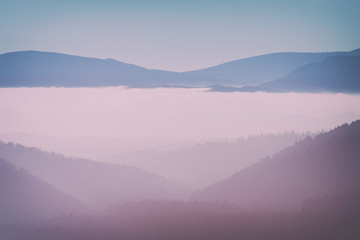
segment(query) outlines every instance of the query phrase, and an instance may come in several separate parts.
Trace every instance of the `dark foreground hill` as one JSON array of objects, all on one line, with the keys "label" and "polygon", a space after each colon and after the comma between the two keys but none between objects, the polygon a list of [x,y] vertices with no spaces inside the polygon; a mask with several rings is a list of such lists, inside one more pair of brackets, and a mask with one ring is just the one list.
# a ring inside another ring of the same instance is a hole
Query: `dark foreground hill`
[{"label": "dark foreground hill", "polygon": [[[248,240],[259,240],[266,239],[270,240],[289,239],[298,240],[319,239],[336,240],[340,239],[355,240],[359,239],[360,235],[359,223],[360,219],[360,211],[356,210],[357,204],[347,207],[353,211],[338,211],[312,212],[305,209],[298,212],[286,213],[277,212],[265,213],[245,213],[233,206],[220,203],[192,202],[164,201],[142,201],[111,208],[109,211],[100,216],[86,216],[76,217],[68,216],[57,218],[43,225],[0,225],[0,234],[4,239],[29,240],[45,240],[49,239],[58,240],[96,240],[100,239],[113,240],[123,239],[142,240],[181,240],[185,239],[200,240],[216,240],[220,239],[235,240],[241,239]],[[356,202],[360,200],[359,196],[351,195],[347,196],[328,196],[327,200],[319,199],[315,202],[327,205],[329,200],[336,200]]]},{"label": "dark foreground hill", "polygon": [[28,172],[22,169],[18,169],[13,165],[5,160],[0,158],[0,224],[5,222],[8,223],[31,222],[33,223],[44,218],[50,218],[61,215],[80,213],[85,211],[85,206],[79,201],[67,194],[60,191],[48,183],[32,175]]},{"label": "dark foreground hill", "polygon": [[142,170],[138,168],[122,165],[122,166],[111,164],[98,162],[77,158],[68,158],[58,154],[53,153],[43,152],[38,149],[25,147],[17,144],[0,142],[0,156],[6,159],[17,167],[22,168],[37,176],[61,190],[87,203],[102,207],[119,203],[125,201],[147,199],[181,199],[186,198],[189,193],[188,190],[165,178]]},{"label": "dark foreground hill", "polygon": [[229,178],[208,187],[194,195],[194,199],[203,200],[214,200],[225,201],[242,206],[248,209],[265,209],[269,210],[280,209],[298,209],[305,199],[326,195],[337,194],[344,194],[354,192],[360,192],[360,119],[348,125],[347,124],[325,133],[320,134],[313,138],[308,138],[276,154],[271,158],[266,158],[259,162],[235,174]]}]

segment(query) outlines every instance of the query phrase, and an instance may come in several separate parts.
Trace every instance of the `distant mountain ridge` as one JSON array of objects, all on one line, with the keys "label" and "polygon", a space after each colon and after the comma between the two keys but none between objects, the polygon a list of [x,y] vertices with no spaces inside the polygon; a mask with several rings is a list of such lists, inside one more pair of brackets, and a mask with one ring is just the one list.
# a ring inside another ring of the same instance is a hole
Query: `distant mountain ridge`
[{"label": "distant mountain ridge", "polygon": [[200,87],[218,83],[231,84],[231,81],[222,81],[209,77],[201,77],[185,74],[167,71],[155,70],[151,70],[134,65],[124,63],[111,59],[102,60],[101,59],[75,56],[58,53],[33,51],[24,51],[20,52],[11,52],[0,55],[0,87],[97,87],[118,86],[141,87],[175,86],[194,87]]},{"label": "distant mountain ridge", "polygon": [[360,93],[360,56],[334,56],[325,59],[320,63],[312,63],[298,68],[287,75],[276,80],[261,84],[257,87],[265,89],[271,89],[275,91],[285,92],[289,91],[300,92],[332,92],[355,93]]},{"label": "distant mountain ridge", "polygon": [[238,85],[256,85],[282,77],[299,67],[311,63],[320,62],[326,58],[331,56],[344,55],[349,53],[347,52],[333,52],[313,53],[291,52],[282,52],[280,53],[274,53],[246,58],[225,63],[215,66],[203,69],[187,72],[195,75],[212,77],[222,79],[226,79],[234,81],[238,83]]},{"label": "distant mountain ridge", "polygon": [[269,92],[286,92],[290,91],[299,92],[360,92],[359,81],[359,62],[356,57],[360,56],[360,48],[349,52],[300,53],[292,52],[274,53],[242,59],[199,70],[181,73],[176,72],[148,69],[131,64],[123,63],[110,58],[106,60],[47,52],[31,51],[11,52],[0,55],[0,87],[98,87],[121,86],[132,88],[144,88],[175,87],[186,88],[199,87],[204,88],[211,87],[212,91],[233,92],[233,91],[248,92],[262,91]]},{"label": "distant mountain ridge", "polygon": [[360,93],[360,48],[346,53],[334,55],[326,58],[320,62],[315,62],[304,65],[297,68],[285,75],[277,79],[253,86],[236,87],[217,85],[211,88],[212,91],[228,92],[255,92],[259,91],[268,92],[323,92]]}]

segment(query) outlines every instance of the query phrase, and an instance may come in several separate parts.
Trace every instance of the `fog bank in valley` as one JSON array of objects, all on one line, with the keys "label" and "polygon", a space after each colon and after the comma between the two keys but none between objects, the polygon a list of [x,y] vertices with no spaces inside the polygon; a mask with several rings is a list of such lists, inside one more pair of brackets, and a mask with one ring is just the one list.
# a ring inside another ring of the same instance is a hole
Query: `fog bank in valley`
[{"label": "fog bank in valley", "polygon": [[125,89],[121,87],[104,88],[10,88],[0,89],[0,136],[2,140],[18,142],[30,146],[40,147],[45,150],[59,152],[69,155],[100,159],[104,157],[126,151],[150,149],[181,149],[194,143],[217,139],[232,139],[265,133],[279,133],[291,130],[301,133],[308,131],[328,130],[333,127],[360,118],[360,96],[341,94],[314,94],[284,93],[280,94],[264,93],[225,93],[207,92],[207,89],[168,89],[164,88],[154,89]]}]

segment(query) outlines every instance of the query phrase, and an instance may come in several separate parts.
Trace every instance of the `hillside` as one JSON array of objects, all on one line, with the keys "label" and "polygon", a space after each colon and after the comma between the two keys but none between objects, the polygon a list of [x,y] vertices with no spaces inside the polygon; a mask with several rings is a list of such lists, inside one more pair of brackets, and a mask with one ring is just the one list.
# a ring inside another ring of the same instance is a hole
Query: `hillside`
[{"label": "hillside", "polygon": [[22,168],[50,183],[59,189],[87,203],[103,207],[112,204],[117,204],[123,201],[147,199],[159,199],[168,198],[181,199],[186,198],[188,194],[188,190],[165,178],[142,170],[137,168],[124,165],[120,166],[106,163],[102,163],[78,158],[67,158],[61,155],[53,153],[43,152],[35,148],[29,148],[17,144],[0,142],[0,156],[6,159],[17,167]]},{"label": "hillside", "polygon": [[240,170],[268,155],[271,155],[277,152],[301,139],[305,138],[305,134],[300,135],[293,132],[289,132],[276,135],[272,134],[253,136],[246,138],[242,138],[232,141],[211,141],[195,145],[192,147],[174,151],[135,151],[109,157],[105,160],[117,163],[121,163],[138,167],[157,174],[175,179],[189,187],[199,189],[230,176],[235,172]]},{"label": "hillside", "polygon": [[325,60],[319,63],[312,63],[298,68],[282,78],[256,86],[261,89],[271,89],[275,91],[285,92],[289,91],[298,92],[332,92],[355,93],[360,93],[360,56],[334,56],[325,59]]},{"label": "hillside", "polygon": [[0,55],[0,87],[98,87],[117,86],[140,87],[169,87],[174,86],[191,87],[208,86],[214,84],[231,84],[231,81],[225,81],[208,77],[203,77],[195,76],[173,72],[156,70],[151,70],[134,65],[124,63],[111,59],[104,60],[100,59],[75,56],[57,53],[30,51],[23,51],[21,52],[11,52]]},{"label": "hillside", "polygon": [[251,209],[292,209],[299,208],[302,202],[307,199],[330,194],[343,194],[360,191],[360,164],[359,160],[360,152],[360,119],[350,124],[346,124],[331,131],[326,133],[320,134],[313,138],[308,138],[276,154],[271,158],[266,158],[222,181],[208,187],[194,195],[194,199],[203,200],[216,200],[227,201]]},{"label": "hillside", "polygon": [[42,180],[32,175],[28,172],[22,169],[18,169],[13,165],[5,160],[0,158],[0,223],[5,222],[9,223],[14,222],[34,222],[43,218],[48,218],[61,215],[78,213],[85,210],[85,206],[73,197],[60,191],[53,186]]},{"label": "hillside", "polygon": [[204,76],[235,81],[239,85],[255,85],[274,80],[284,76],[299,67],[310,63],[319,62],[330,56],[349,54],[345,52],[313,53],[290,53],[275,53],[257,56],[233,61],[208,68],[189,72],[191,75]]},{"label": "hillside", "polygon": [[[252,86],[276,80],[269,88],[281,91],[279,84],[285,91],[288,87],[285,83],[284,87],[282,81],[288,82],[287,77],[298,83],[298,78],[304,81],[300,72],[303,66],[319,63],[328,57],[345,56],[354,56],[359,55],[358,49],[350,52],[306,53],[276,53],[257,56],[238,60],[199,70],[182,73],[147,69],[131,64],[123,63],[113,59],[101,59],[75,56],[58,53],[31,51],[11,52],[0,55],[0,87],[97,87],[120,86],[145,88],[164,87],[206,87],[216,85],[237,87],[245,85]],[[269,86],[258,85],[258,89],[265,89]],[[311,77],[312,73],[304,72]],[[329,73],[325,77],[334,75]]]}]

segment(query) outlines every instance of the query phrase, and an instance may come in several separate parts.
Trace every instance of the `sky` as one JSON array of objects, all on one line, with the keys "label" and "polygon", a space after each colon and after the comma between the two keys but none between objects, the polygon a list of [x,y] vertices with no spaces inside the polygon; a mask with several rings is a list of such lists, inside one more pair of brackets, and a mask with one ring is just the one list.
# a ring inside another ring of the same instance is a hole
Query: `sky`
[{"label": "sky", "polygon": [[169,0],[134,0],[130,1],[120,0],[64,0],[60,1],[50,0],[0,0],[0,53],[28,50],[50,51],[99,58],[110,58],[148,68],[176,71],[185,71],[203,68],[246,57],[275,52],[294,51],[318,52],[327,51],[346,51],[360,48],[360,13],[360,1],[356,0],[251,0],[220,0],[183,0],[179,1]]}]

